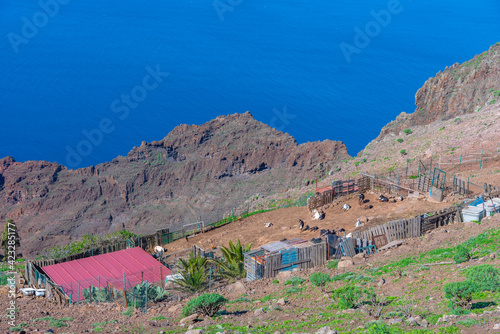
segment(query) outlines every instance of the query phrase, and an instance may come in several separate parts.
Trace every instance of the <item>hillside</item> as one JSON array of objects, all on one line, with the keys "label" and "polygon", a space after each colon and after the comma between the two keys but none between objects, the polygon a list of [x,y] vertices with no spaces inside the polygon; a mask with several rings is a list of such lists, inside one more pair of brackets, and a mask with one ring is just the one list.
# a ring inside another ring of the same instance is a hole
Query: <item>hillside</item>
[{"label": "hillside", "polygon": [[382,139],[386,135],[392,132],[396,133],[408,127],[430,124],[438,120],[446,120],[475,112],[488,105],[495,100],[500,100],[500,42],[494,45],[487,51],[462,64],[456,63],[428,80],[417,92],[415,96],[416,111],[410,115],[404,112],[383,128],[378,139]]},{"label": "hillside", "polygon": [[157,229],[196,221],[198,217],[208,222],[218,220],[249,198],[280,192],[289,187],[296,187],[306,180],[325,174],[335,162],[349,157],[346,148],[342,143],[329,140],[298,145],[294,138],[257,121],[248,113],[221,116],[203,125],[179,125],[162,140],[149,143],[143,142],[140,147],[135,147],[124,157],[120,156],[112,161],[87,168],[69,170],[60,164],[41,161],[16,162],[11,156],[0,160],[0,220],[11,218],[17,222],[23,243],[19,251],[29,258],[54,245],[65,244],[86,234],[105,234],[125,228],[144,235]]},{"label": "hillside", "polygon": [[[333,263],[328,266],[314,268],[314,272],[322,272],[335,279],[323,289],[315,286],[309,281],[313,270],[298,272],[286,272],[275,280],[267,279],[252,282],[240,281],[236,283],[214,287],[212,291],[220,293],[229,299],[220,316],[214,318],[200,317],[198,322],[181,323],[181,310],[192,297],[184,295],[177,299],[178,292],[174,291],[168,300],[149,304],[147,314],[137,310],[129,312],[113,303],[74,305],[67,307],[54,306],[43,298],[26,297],[16,300],[19,328],[29,333],[51,329],[55,333],[83,333],[87,332],[164,334],[183,333],[195,334],[208,333],[327,333],[325,327],[329,327],[332,333],[385,333],[392,334],[415,333],[466,333],[471,334],[495,332],[500,328],[500,309],[497,305],[500,292],[479,292],[474,294],[471,313],[463,315],[454,315],[450,313],[443,289],[446,283],[464,281],[468,268],[477,268],[480,264],[500,268],[500,214],[482,221],[480,225],[473,223],[460,223],[439,228],[420,238],[409,240],[403,245],[395,249],[383,251],[365,258],[357,257],[350,261],[342,261],[336,269]],[[366,288],[372,288],[378,297],[385,301],[380,318],[369,314],[370,304],[356,308],[343,309],[332,297],[332,292],[350,283]],[[474,248],[473,258],[469,261],[457,264],[452,259],[460,245]],[[0,322],[0,330],[8,331],[7,321]],[[0,302],[7,302],[7,296],[0,289]],[[296,276],[294,286],[287,280]],[[366,331],[371,325],[378,328]]]}]

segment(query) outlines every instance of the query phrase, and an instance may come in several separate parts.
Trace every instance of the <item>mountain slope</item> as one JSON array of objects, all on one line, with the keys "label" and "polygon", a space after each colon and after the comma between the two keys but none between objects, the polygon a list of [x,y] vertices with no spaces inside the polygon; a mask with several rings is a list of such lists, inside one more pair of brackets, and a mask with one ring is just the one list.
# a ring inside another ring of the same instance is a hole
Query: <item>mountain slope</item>
[{"label": "mountain slope", "polygon": [[113,161],[82,169],[69,170],[59,164],[42,161],[31,161],[20,163],[9,157],[0,160],[0,219],[14,218],[18,224],[25,255],[33,255],[52,245],[66,243],[86,233],[109,233],[124,228],[143,234],[176,224],[192,222],[198,218],[210,222],[220,219],[248,198],[258,193],[265,195],[300,185],[303,179],[312,179],[326,173],[336,160],[348,158],[347,149],[342,143],[328,140],[320,143],[306,143],[299,146],[294,138],[257,121],[248,113],[218,117],[202,125],[179,125],[162,140],[149,143],[143,142],[140,147],[134,147],[126,157],[117,157]]}]

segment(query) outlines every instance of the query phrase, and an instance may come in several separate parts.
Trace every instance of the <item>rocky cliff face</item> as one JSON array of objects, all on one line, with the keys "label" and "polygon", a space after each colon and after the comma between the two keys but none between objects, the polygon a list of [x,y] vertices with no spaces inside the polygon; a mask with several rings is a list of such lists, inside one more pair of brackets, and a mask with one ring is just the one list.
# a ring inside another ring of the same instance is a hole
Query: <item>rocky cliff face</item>
[{"label": "rocky cliff face", "polygon": [[417,92],[415,98],[416,110],[413,114],[401,113],[395,120],[384,127],[381,132],[380,137],[392,132],[396,133],[412,126],[429,124],[437,120],[445,120],[474,112],[496,100],[500,100],[500,43],[496,43],[487,51],[462,64],[457,63],[441,72],[434,77],[429,79]]},{"label": "rocky cliff face", "polygon": [[12,157],[0,159],[0,221],[11,217],[17,222],[22,240],[22,252],[29,257],[40,253],[42,249],[69,242],[85,233],[111,233],[123,227],[144,235],[157,229],[194,221],[199,218],[207,222],[215,221],[239,206],[247,199],[258,193],[265,195],[282,191],[303,184],[305,179],[314,179],[328,172],[335,162],[348,157],[347,149],[341,142],[327,141],[298,145],[294,138],[257,121],[248,113],[221,116],[203,125],[179,125],[162,140],[149,143],[143,142],[140,147],[134,147],[126,157],[117,157],[113,161],[82,169],[70,170],[60,164],[41,161],[16,162]]}]

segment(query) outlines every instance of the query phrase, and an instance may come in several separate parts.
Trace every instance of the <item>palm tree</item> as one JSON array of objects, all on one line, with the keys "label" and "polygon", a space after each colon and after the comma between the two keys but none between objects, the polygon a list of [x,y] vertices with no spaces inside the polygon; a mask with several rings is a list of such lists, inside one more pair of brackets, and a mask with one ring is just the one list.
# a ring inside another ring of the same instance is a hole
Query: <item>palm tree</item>
[{"label": "palm tree", "polygon": [[207,274],[208,260],[203,257],[195,256],[191,251],[189,258],[185,259],[180,259],[177,265],[179,269],[180,278],[173,280],[174,283],[178,285],[178,289],[191,293],[195,293],[199,291],[203,291],[208,285]]},{"label": "palm tree", "polygon": [[223,260],[213,260],[212,262],[220,268],[220,275],[224,277],[232,279],[235,278],[239,279],[246,277],[246,271],[244,268],[244,253],[250,251],[252,243],[250,243],[243,247],[239,239],[238,240],[235,246],[232,241],[229,241],[229,247],[221,246],[220,249],[223,256]]}]

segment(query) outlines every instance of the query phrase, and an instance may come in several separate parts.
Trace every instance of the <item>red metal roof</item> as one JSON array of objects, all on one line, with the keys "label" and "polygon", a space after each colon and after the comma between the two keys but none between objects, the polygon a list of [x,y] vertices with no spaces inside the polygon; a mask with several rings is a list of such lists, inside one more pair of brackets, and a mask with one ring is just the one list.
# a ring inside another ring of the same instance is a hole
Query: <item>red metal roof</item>
[{"label": "red metal roof", "polygon": [[127,249],[95,256],[47,266],[42,268],[54,283],[61,286],[66,294],[71,297],[73,301],[83,300],[82,291],[90,287],[105,287],[111,284],[120,289],[133,287],[142,281],[153,282],[163,281],[166,275],[170,275],[171,271],[154,258],[148,253],[139,247]]}]

